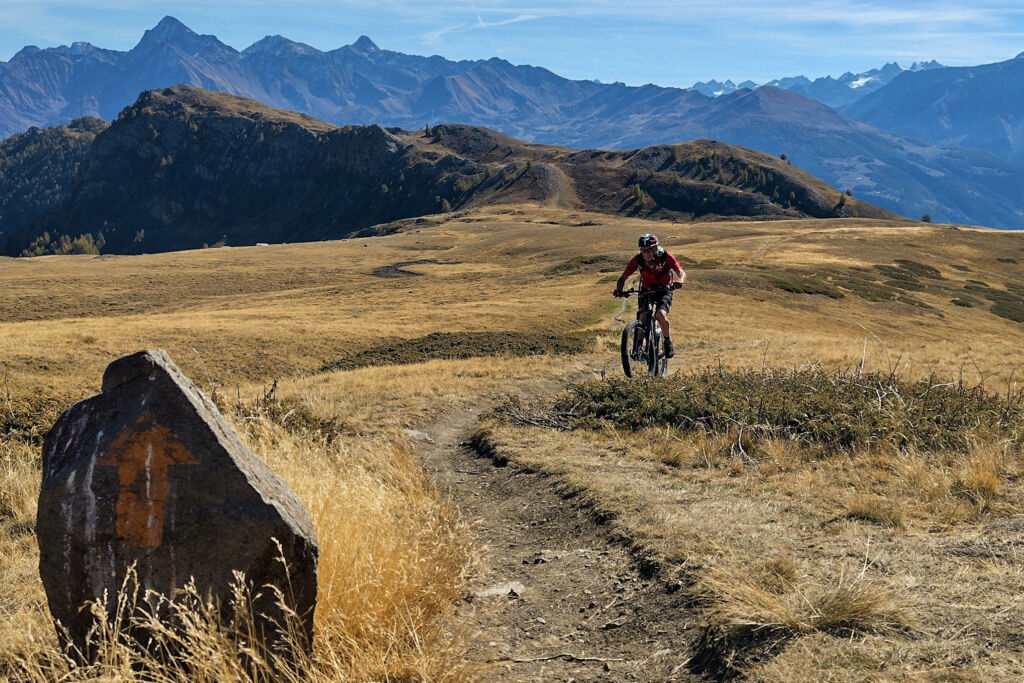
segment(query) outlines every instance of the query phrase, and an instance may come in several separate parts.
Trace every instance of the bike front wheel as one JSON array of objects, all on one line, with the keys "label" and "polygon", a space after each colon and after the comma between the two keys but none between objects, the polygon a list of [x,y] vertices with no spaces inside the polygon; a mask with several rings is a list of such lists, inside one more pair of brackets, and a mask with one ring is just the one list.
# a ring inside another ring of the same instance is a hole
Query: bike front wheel
[{"label": "bike front wheel", "polygon": [[623,330],[621,338],[620,350],[622,365],[626,377],[633,377],[647,371],[647,357],[646,340],[643,328],[639,321],[632,321]]},{"label": "bike front wheel", "polygon": [[668,363],[668,358],[665,356],[663,346],[663,336],[659,325],[656,325],[654,332],[654,341],[647,359],[647,369],[651,376],[656,377],[663,377],[667,375]]}]

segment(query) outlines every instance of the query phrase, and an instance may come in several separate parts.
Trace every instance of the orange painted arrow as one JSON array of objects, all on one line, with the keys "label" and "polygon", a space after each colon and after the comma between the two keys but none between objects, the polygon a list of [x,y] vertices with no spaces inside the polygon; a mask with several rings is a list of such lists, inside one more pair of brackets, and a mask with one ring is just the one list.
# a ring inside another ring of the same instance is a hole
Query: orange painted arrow
[{"label": "orange painted arrow", "polygon": [[156,547],[162,544],[164,507],[169,491],[169,469],[171,465],[194,465],[198,463],[170,430],[160,424],[147,411],[131,428],[120,435],[95,463],[100,466],[114,466],[118,468],[120,488],[116,505],[116,528],[118,536],[134,547]]}]

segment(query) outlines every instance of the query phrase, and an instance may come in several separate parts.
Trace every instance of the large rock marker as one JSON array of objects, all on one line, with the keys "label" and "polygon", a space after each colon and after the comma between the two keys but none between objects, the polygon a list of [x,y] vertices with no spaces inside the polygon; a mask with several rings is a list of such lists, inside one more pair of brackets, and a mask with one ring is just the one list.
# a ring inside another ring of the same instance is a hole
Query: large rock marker
[{"label": "large rock marker", "polygon": [[43,478],[37,520],[41,578],[60,637],[87,660],[95,654],[87,636],[96,621],[84,604],[101,600],[112,617],[126,577],[134,570],[140,603],[154,605],[153,593],[172,598],[192,580],[202,596],[214,599],[228,617],[235,572],[243,572],[253,592],[258,634],[271,647],[284,618],[270,585],[280,588],[290,609],[300,616],[300,648],[311,649],[318,549],[309,513],[285,482],[243,444],[215,407],[161,350],[140,352],[112,362],[104,374],[101,394],[71,406],[59,419],[43,443]]}]

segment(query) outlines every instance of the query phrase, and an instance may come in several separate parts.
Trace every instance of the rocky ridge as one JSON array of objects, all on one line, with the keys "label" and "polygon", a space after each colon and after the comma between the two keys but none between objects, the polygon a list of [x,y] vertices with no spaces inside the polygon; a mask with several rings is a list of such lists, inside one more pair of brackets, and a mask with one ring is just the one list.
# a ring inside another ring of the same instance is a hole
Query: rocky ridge
[{"label": "rocky ridge", "polygon": [[90,235],[112,253],[171,251],[219,243],[232,245],[333,239],[381,229],[373,227],[401,219],[487,204],[531,202],[635,216],[674,219],[866,216],[892,218],[893,214],[843,194],[779,158],[707,140],[627,151],[577,150],[522,142],[488,129],[458,124],[411,132],[376,125],[336,127],[301,114],[275,109],[252,100],[187,86],[145,92],[92,142],[67,193],[6,237],[5,252],[11,255],[48,253],[40,237]]}]

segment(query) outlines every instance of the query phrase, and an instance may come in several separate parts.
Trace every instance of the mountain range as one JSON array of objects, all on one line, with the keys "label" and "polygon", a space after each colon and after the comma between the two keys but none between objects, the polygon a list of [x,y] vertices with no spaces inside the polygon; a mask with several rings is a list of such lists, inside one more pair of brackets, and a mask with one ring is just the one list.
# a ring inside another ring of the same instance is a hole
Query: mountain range
[{"label": "mountain range", "polygon": [[1024,52],[1014,59],[994,64],[902,73],[887,86],[852,103],[844,109],[846,114],[871,125],[905,135],[911,135],[934,143],[986,150],[1012,161],[1024,164]]},{"label": "mountain range", "polygon": [[145,92],[110,125],[98,119],[80,119],[65,127],[32,130],[0,142],[0,168],[20,192],[4,194],[0,209],[0,243],[9,255],[93,250],[126,253],[180,250],[223,242],[232,245],[329,239],[396,229],[394,221],[485,204],[529,202],[612,214],[671,220],[861,216],[893,219],[894,214],[846,195],[779,158],[707,140],[627,151],[577,150],[522,142],[488,129],[463,125],[440,125],[412,132],[375,125],[338,127],[295,112],[273,109],[256,101],[187,85]]},{"label": "mountain range", "polygon": [[[627,149],[707,137],[789,158],[798,166],[857,197],[914,218],[928,213],[934,220],[1013,228],[1024,228],[1024,163],[1010,152],[1019,144],[1020,81],[1014,66],[990,65],[989,93],[1006,93],[983,98],[964,90],[967,79],[948,81],[951,70],[929,62],[913,72],[891,65],[852,79],[778,82],[792,89],[769,86],[743,88],[715,97],[686,89],[568,80],[540,67],[513,65],[501,59],[455,61],[382,50],[364,35],[352,44],[328,52],[272,35],[239,52],[211,36],[198,35],[168,16],[127,52],[106,50],[84,43],[42,50],[28,46],[0,67],[0,134],[9,135],[34,126],[55,126],[86,115],[110,121],[142,91],[183,83],[255,99],[274,107],[296,110],[336,125],[375,124],[412,129],[445,121],[484,126],[527,141],[583,148]],[[870,92],[842,110],[867,120],[859,121],[806,95],[830,89]],[[917,115],[919,123],[904,124],[886,118],[913,79],[921,79],[921,105],[907,99],[905,118]],[[963,104],[949,117],[951,97],[961,91]],[[986,133],[997,122],[1003,135]],[[1000,84],[999,78],[1017,78],[1017,82]],[[868,91],[891,76],[889,84]]]},{"label": "mountain range", "polygon": [[745,81],[736,86],[731,80],[721,81],[696,82],[691,88],[706,95],[716,97],[743,89],[756,89],[760,85],[786,89],[817,100],[831,107],[839,109],[847,106],[885,86],[905,71],[914,72],[944,68],[942,64],[933,60],[928,62],[914,63],[906,69],[895,62],[889,63],[880,68],[854,74],[847,72],[836,78],[830,76],[820,77],[812,81],[803,75],[772,80],[763,84]]}]

